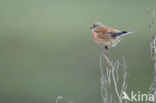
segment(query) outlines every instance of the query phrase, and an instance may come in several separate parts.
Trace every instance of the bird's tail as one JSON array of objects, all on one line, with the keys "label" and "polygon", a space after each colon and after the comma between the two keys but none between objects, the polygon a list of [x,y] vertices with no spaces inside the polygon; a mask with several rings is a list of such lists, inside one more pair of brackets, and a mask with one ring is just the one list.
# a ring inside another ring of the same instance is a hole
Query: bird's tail
[{"label": "bird's tail", "polygon": [[117,34],[117,36],[124,36],[135,32],[137,31],[132,31],[126,32],[128,31],[122,31],[122,32]]}]

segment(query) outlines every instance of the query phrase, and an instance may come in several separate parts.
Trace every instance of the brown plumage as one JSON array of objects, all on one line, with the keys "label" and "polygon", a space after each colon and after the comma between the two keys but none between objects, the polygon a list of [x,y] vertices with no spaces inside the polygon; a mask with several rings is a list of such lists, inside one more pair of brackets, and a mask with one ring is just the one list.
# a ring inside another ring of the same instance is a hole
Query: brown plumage
[{"label": "brown plumage", "polygon": [[92,29],[93,38],[95,42],[104,46],[106,50],[106,52],[108,52],[108,48],[110,48],[116,46],[120,41],[120,37],[127,34],[134,33],[132,32],[121,31],[119,30],[107,27],[100,23],[95,23],[91,26],[93,27],[89,27]]}]

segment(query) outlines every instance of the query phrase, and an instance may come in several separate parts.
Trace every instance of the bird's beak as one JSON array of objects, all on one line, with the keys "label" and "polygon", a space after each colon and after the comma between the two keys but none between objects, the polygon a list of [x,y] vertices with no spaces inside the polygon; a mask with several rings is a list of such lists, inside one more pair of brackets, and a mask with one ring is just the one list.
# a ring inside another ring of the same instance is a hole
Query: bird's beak
[{"label": "bird's beak", "polygon": [[90,27],[90,29],[93,29],[93,27]]}]

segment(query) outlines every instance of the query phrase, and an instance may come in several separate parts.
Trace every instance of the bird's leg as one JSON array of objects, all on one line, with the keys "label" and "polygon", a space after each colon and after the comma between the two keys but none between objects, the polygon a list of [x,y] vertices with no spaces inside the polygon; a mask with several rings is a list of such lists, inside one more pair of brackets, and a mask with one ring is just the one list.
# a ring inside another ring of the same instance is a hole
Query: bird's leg
[{"label": "bird's leg", "polygon": [[109,47],[105,46],[105,50],[104,54],[108,57],[108,48]]}]

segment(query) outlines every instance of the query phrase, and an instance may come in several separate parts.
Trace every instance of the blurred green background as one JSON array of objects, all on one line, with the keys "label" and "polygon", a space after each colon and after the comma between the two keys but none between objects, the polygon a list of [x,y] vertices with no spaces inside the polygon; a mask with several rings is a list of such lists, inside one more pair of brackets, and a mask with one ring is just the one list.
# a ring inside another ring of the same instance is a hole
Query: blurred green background
[{"label": "blurred green background", "polygon": [[139,91],[146,93],[149,86],[153,79],[153,67],[150,55],[150,48],[149,44],[151,40],[151,36],[147,28],[147,23],[146,6],[156,10],[156,0],[0,0],[0,103],[55,103],[57,96],[62,96],[65,98],[59,102],[62,103],[101,103],[100,86],[99,56],[104,50],[102,47],[94,43],[91,32],[89,28],[94,22],[98,21],[107,26],[123,30],[137,30],[137,32],[132,35],[124,36],[120,44],[110,50],[110,54],[113,59],[120,58],[125,56],[128,67],[128,91]]}]

